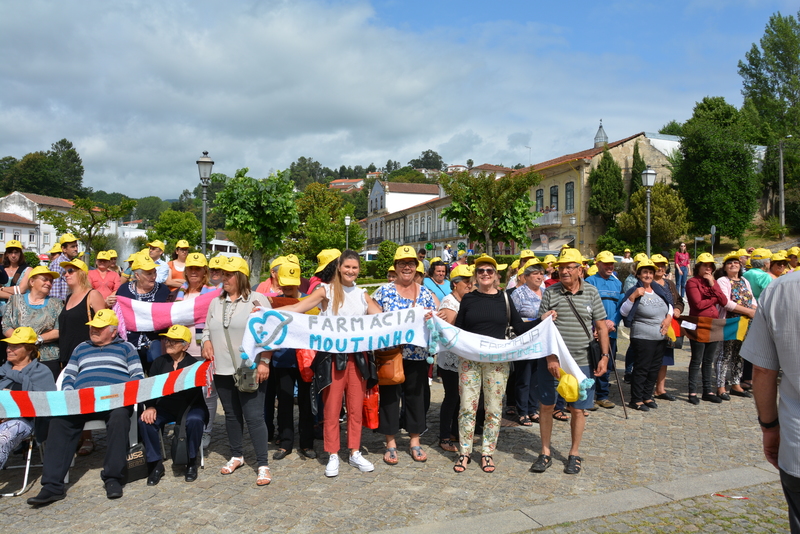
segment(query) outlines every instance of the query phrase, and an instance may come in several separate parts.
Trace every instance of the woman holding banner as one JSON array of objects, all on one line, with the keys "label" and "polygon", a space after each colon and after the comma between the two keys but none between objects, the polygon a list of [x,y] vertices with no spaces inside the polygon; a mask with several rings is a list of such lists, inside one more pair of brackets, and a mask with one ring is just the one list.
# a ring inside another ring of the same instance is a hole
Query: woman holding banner
[{"label": "woman holding banner", "polygon": [[[484,472],[491,473],[495,470],[492,455],[496,447],[501,421],[502,399],[509,373],[509,362],[479,362],[461,358],[459,384],[460,401],[459,422],[460,455],[454,467],[456,473],[463,473],[471,460],[476,415],[481,389],[483,389],[485,408],[486,412],[481,453],[481,467]],[[499,281],[496,259],[484,254],[476,259],[473,278],[475,290],[464,295],[454,325],[466,331],[498,339],[506,339],[506,330],[509,325],[513,327],[515,334],[519,335],[532,329],[548,316],[555,315],[551,310],[540,319],[528,322],[522,320],[511,298],[499,288]]]},{"label": "woman holding banner", "polygon": [[[386,435],[386,449],[383,459],[389,466],[398,464],[396,436],[400,429],[400,400],[402,391],[405,423],[404,427],[408,431],[410,439],[410,454],[415,462],[425,462],[428,458],[420,443],[420,436],[426,429],[425,390],[428,386],[428,359],[430,355],[425,348],[413,345],[402,345],[402,351],[404,382],[400,384],[380,386],[379,431]],[[429,289],[415,282],[418,264],[417,254],[413,247],[401,246],[395,251],[394,262],[397,279],[378,288],[372,296],[384,312],[394,311],[418,307],[433,311],[436,307],[433,295]]]},{"label": "woman holding banner", "polygon": [[[339,418],[343,396],[346,401],[348,447],[350,451],[349,464],[363,472],[372,472],[375,466],[361,455],[362,408],[368,382],[372,375],[370,363],[362,352],[346,354],[318,352],[315,360],[317,380],[324,376],[326,382],[329,374],[330,385],[322,389],[324,408],[324,450],[330,454],[325,473],[329,477],[338,476],[339,468],[340,431]],[[322,316],[353,316],[381,313],[381,309],[363,288],[358,288],[356,282],[360,269],[360,258],[354,250],[346,249],[336,260],[335,274],[330,283],[320,283],[308,297],[293,305],[280,308],[280,310],[304,313],[319,305]]]}]

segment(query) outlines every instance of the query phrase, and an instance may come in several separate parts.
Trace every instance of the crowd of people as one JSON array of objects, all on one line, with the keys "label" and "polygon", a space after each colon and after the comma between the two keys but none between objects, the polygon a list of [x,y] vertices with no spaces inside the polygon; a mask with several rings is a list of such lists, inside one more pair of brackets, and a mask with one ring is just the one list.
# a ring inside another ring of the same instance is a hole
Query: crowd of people
[{"label": "crowd of people", "polygon": [[[138,433],[145,446],[149,485],[157,485],[165,473],[159,435],[165,424],[183,421],[188,448],[184,477],[188,483],[197,480],[198,451],[209,446],[218,404],[222,406],[230,458],[219,471],[229,476],[245,465],[244,427],[255,450],[256,485],[270,485],[269,443],[277,444],[272,460],[280,461],[293,452],[297,423],[300,455],[315,459],[314,439],[322,439],[327,459],[324,476],[340,475],[341,423],[346,418],[348,464],[362,473],[374,471],[374,464],[361,455],[362,411],[365,395],[377,385],[379,397],[377,432],[385,437],[384,464],[400,464],[398,435],[406,431],[409,457],[417,463],[428,460],[420,436],[426,432],[433,370],[445,389],[439,416],[439,448],[457,455],[452,469],[460,474],[469,468],[476,433],[481,435],[480,469],[489,474],[496,470],[493,457],[503,416],[527,427],[539,423],[542,449],[529,471],[540,474],[552,466],[551,439],[554,421],[569,421],[572,442],[563,472],[576,475],[582,468],[580,445],[589,411],[611,408],[609,380],[617,358],[617,336],[622,324],[630,330],[630,347],[625,357],[624,381],[630,384],[629,407],[645,413],[657,408],[657,400],[677,401],[664,385],[683,318],[754,318],[761,292],[774,280],[798,267],[798,247],[776,253],[763,249],[735,251],[719,262],[705,252],[696,259],[691,277],[685,244],[681,244],[672,262],[664,255],[625,254],[620,262],[607,250],[590,260],[569,246],[541,259],[527,249],[509,266],[485,254],[474,257],[470,266],[467,252],[446,247],[442,257],[427,258],[426,250],[398,246],[385,283],[371,293],[356,284],[362,267],[356,251],[321,250],[313,277],[305,279],[296,255],[279,256],[270,263],[267,280],[251,287],[249,266],[243,258],[218,256],[208,260],[183,240],[176,242],[171,262],[162,258],[166,245],[159,240],[127,258],[127,267],[118,265],[115,250],[97,252],[94,270],[79,258],[77,238],[64,234],[49,266],[27,267],[20,242],[7,241],[0,291],[7,360],[0,369],[0,388],[33,391],[66,390],[109,385],[180,370],[198,361],[213,360],[213,383],[144,403],[138,411]],[[475,362],[445,350],[434,357],[423,346],[395,346],[405,380],[378,386],[376,356],[372,352],[307,354],[294,348],[260,352],[253,361],[254,373],[245,373],[239,351],[249,315],[257,307],[343,317],[419,308],[465,331],[497,339],[523,334],[550,317],[582,373],[595,379],[584,400],[568,402],[557,392],[562,370],[558,356],[504,363]],[[64,479],[74,454],[90,455],[94,448],[91,433],[82,430],[86,420],[105,420],[109,435],[102,474],[108,498],[122,497],[124,463],[133,406],[103,412],[52,418],[49,422],[18,418],[0,422],[0,467],[13,449],[32,434],[46,442],[41,492],[27,501],[37,506],[65,498]],[[687,399],[691,404],[728,402],[732,396],[751,397],[752,366],[740,357],[741,340],[699,341],[692,339]],[[120,324],[118,296],[145,303],[181,302],[194,299],[214,291],[204,322],[153,331],[134,331]]]}]

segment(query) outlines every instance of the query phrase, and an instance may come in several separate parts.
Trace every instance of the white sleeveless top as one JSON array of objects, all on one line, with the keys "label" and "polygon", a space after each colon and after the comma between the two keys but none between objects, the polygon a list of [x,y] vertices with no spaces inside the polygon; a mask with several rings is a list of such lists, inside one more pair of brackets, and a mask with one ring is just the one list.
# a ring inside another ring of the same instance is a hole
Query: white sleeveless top
[{"label": "white sleeveless top", "polygon": [[328,299],[327,309],[320,312],[321,316],[352,316],[365,315],[367,311],[366,292],[363,288],[359,288],[355,286],[347,287],[343,286],[344,299],[339,308],[337,313],[333,313],[333,294],[331,285],[324,283],[319,284],[325,289],[326,298]]}]

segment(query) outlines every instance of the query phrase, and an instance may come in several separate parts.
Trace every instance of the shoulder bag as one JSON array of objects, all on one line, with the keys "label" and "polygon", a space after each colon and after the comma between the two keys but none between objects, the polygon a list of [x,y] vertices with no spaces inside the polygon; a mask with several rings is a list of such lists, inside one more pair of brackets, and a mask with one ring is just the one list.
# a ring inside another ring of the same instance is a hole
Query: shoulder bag
[{"label": "shoulder bag", "polygon": [[566,299],[573,313],[580,323],[590,340],[588,351],[588,358],[590,369],[595,372],[601,359],[602,350],[599,343],[590,332],[582,318],[579,314],[572,301],[571,295],[566,295]]},{"label": "shoulder bag", "polygon": [[[235,386],[240,392],[247,393],[257,392],[259,385],[256,378],[256,369],[252,369],[242,366],[242,359],[237,362],[236,353],[233,349],[228,328],[224,326],[224,320],[223,327],[229,352],[235,371],[233,376]],[[227,299],[223,305],[223,319],[228,304]]]},{"label": "shoulder bag", "polygon": [[502,291],[504,297],[506,310],[507,322],[504,335],[505,335],[505,339],[513,339],[517,337],[516,333],[514,331],[513,327],[510,323],[511,319],[510,314],[510,306],[507,293],[504,291]]},{"label": "shoulder bag", "polygon": [[192,407],[191,403],[186,409],[179,425],[175,425],[174,430],[170,454],[174,465],[187,465],[189,461],[188,450],[188,445],[186,431],[186,421],[188,414]]},{"label": "shoulder bag", "polygon": [[[403,349],[403,345],[398,345],[384,349],[374,351],[375,361],[378,379],[378,384],[385,386],[402,384],[405,380],[402,353]],[[419,293],[417,289],[414,299],[411,307],[415,307]]]}]

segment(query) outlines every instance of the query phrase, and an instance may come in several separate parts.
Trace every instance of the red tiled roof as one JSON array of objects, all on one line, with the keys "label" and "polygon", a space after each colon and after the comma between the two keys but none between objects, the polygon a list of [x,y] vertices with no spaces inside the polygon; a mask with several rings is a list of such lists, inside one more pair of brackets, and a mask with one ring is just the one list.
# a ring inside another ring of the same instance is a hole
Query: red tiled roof
[{"label": "red tiled roof", "polygon": [[439,186],[435,184],[409,183],[390,182],[386,183],[388,192],[402,193],[425,194],[439,194]]},{"label": "red tiled roof", "polygon": [[363,179],[335,179],[337,180],[332,180],[330,183],[331,185],[338,184],[336,185],[357,183],[358,182],[363,181]]},{"label": "red tiled roof", "polygon": [[30,193],[19,192],[19,193],[37,204],[68,209],[72,208],[74,204],[70,201],[65,199]]},{"label": "red tiled roof", "polygon": [[31,225],[35,227],[36,223],[26,218],[12,213],[0,212],[0,222],[5,223],[25,225]]},{"label": "red tiled roof", "polygon": [[[561,164],[581,159],[592,158],[603,152],[604,147],[596,147],[576,153],[565,155],[517,170],[514,174],[527,172],[531,170],[538,171]],[[644,132],[641,132],[624,139],[607,144],[608,148],[613,148],[637,137],[644,135]]]},{"label": "red tiled roof", "polygon": [[140,220],[135,220],[124,222],[123,221],[123,225],[126,225],[139,224],[143,223],[143,219],[138,219]]},{"label": "red tiled roof", "polygon": [[483,164],[478,166],[472,167],[471,170],[483,171],[492,172],[504,172],[506,173],[513,172],[513,169],[501,166],[489,164]]}]

